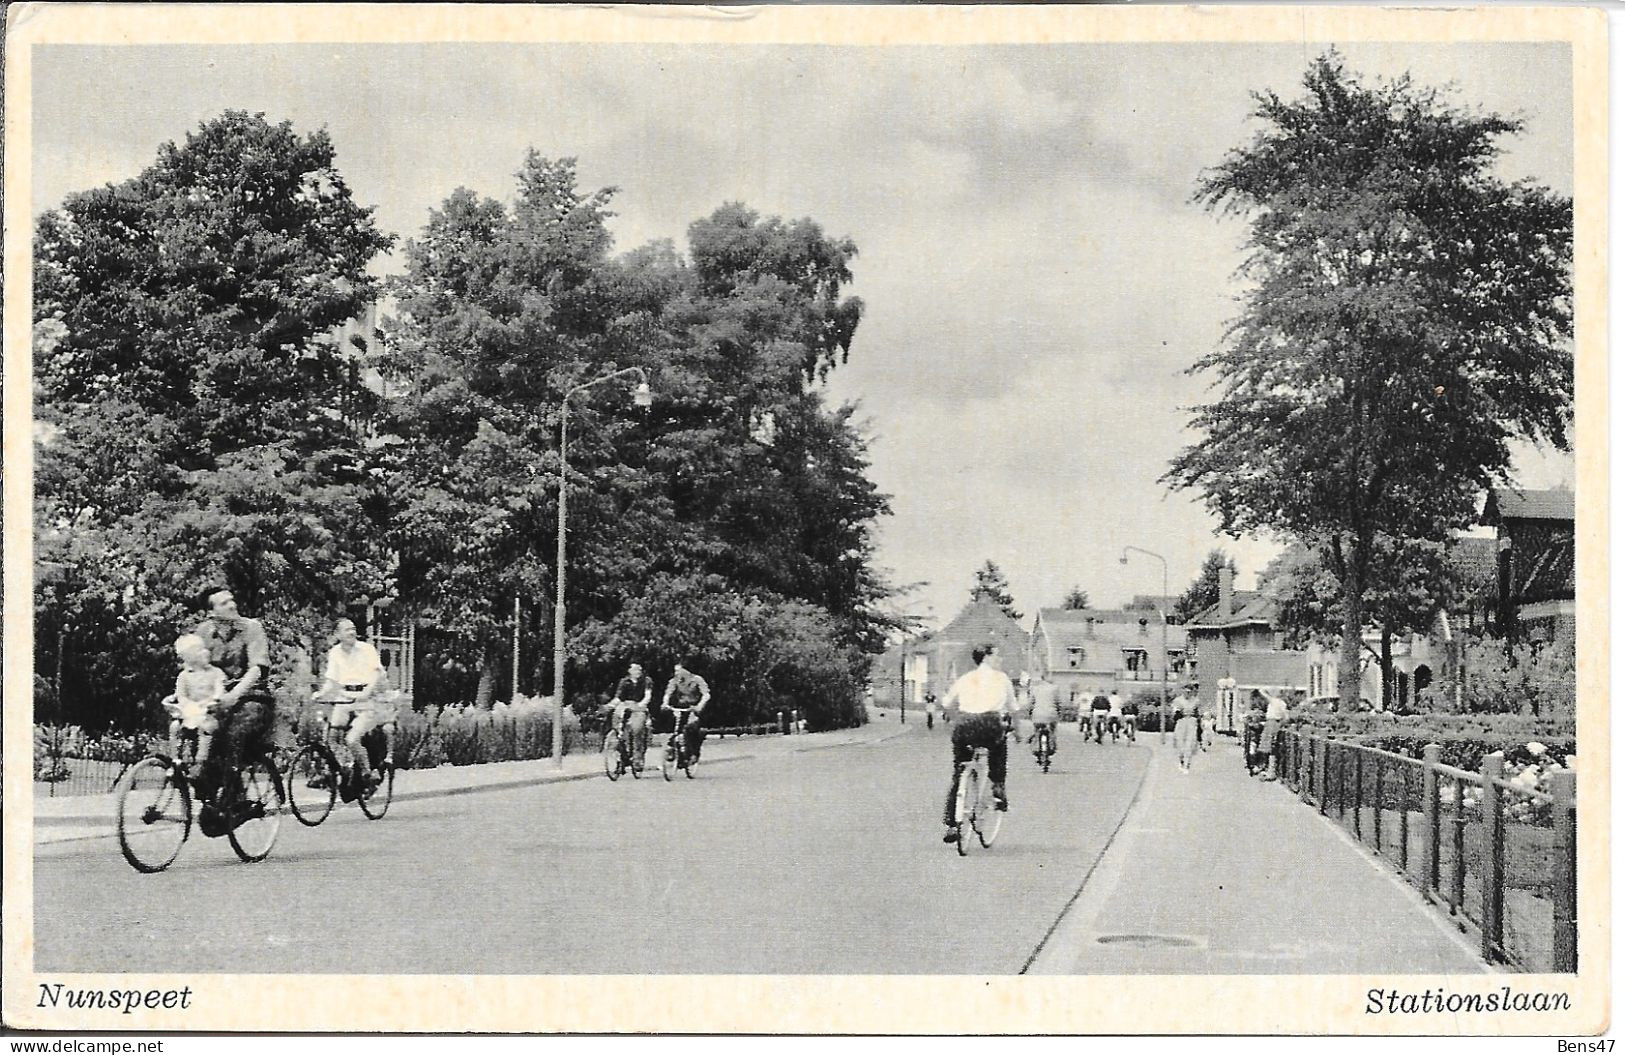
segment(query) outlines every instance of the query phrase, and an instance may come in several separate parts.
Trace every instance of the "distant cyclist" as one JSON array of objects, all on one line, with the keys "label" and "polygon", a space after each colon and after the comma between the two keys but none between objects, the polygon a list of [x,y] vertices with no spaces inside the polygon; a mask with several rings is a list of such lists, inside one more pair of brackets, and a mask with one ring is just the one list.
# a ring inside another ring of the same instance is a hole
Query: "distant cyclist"
[{"label": "distant cyclist", "polygon": [[1034,742],[1041,730],[1047,729],[1049,734],[1049,749],[1052,756],[1056,753],[1058,742],[1056,735],[1059,720],[1058,697],[1058,688],[1041,673],[1038,677],[1030,682],[1027,688],[1030,710],[1029,718],[1034,727]]},{"label": "distant cyclist", "polygon": [[1106,695],[1097,693],[1091,700],[1089,711],[1089,725],[1084,728],[1086,736],[1092,731],[1096,743],[1100,743],[1107,724],[1107,720],[1110,709],[1110,703]]},{"label": "distant cyclist", "polygon": [[666,710],[682,709],[687,711],[687,723],[683,729],[685,751],[690,759],[698,761],[703,740],[703,730],[699,721],[701,713],[711,698],[711,692],[704,679],[688,670],[682,663],[677,663],[663,695],[662,708]]},{"label": "distant cyclist", "polygon": [[631,737],[633,759],[641,760],[648,747],[648,711],[652,696],[652,682],[638,663],[631,663],[625,676],[617,684],[611,704],[611,723],[613,728],[620,729],[624,728]]},{"label": "distant cyclist", "polygon": [[1111,736],[1115,743],[1121,730],[1123,719],[1123,701],[1121,695],[1114,690],[1108,695],[1108,703],[1107,722]]},{"label": "distant cyclist", "polygon": [[1005,723],[1016,714],[1016,697],[1011,680],[998,666],[997,646],[990,643],[975,647],[972,652],[975,669],[959,677],[943,701],[946,713],[958,712],[962,720],[953,723],[951,740],[954,769],[944,810],[944,843],[958,840],[958,828],[955,822],[955,802],[961,768],[970,761],[978,747],[987,750],[988,774],[997,810],[1009,808],[1005,785],[1007,765]]}]

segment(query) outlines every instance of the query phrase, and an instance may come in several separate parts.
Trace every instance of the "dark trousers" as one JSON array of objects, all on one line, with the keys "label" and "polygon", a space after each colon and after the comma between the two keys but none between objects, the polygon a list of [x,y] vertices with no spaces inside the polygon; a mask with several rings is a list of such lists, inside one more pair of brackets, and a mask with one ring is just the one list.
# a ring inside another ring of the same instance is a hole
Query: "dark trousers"
[{"label": "dark trousers", "polygon": [[993,784],[1002,786],[1005,782],[1007,766],[1007,748],[1001,716],[996,713],[984,713],[965,716],[953,726],[951,735],[954,770],[945,806],[944,824],[953,824],[955,820],[955,802],[961,768],[971,760],[977,748],[986,748],[988,760],[988,778]]},{"label": "dark trousers", "polygon": [[235,770],[244,758],[267,747],[275,705],[270,698],[251,696],[243,697],[231,712],[221,716],[220,723],[205,769],[199,781],[199,791],[210,798],[221,788],[235,789]]}]

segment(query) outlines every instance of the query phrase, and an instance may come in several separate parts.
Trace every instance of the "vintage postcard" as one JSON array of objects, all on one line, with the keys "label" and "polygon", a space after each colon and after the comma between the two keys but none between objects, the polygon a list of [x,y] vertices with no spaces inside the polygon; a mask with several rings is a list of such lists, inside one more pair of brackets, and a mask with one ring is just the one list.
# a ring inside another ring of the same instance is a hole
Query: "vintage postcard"
[{"label": "vintage postcard", "polygon": [[8,9],[5,74],[4,1024],[74,1031],[1590,1035],[1609,1026],[1606,282],[1607,21],[1589,8],[146,5],[33,4]]}]

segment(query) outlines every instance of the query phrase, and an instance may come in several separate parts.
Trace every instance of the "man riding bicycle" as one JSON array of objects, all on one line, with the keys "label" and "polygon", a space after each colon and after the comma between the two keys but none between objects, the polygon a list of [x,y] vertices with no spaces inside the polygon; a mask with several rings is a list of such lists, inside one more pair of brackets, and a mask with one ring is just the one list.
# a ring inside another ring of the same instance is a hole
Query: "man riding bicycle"
[{"label": "man riding bicycle", "polygon": [[631,663],[626,674],[617,684],[611,704],[611,726],[630,738],[632,758],[640,763],[648,747],[648,710],[652,697],[652,681],[637,663]]},{"label": "man riding bicycle", "polygon": [[1058,689],[1041,672],[1037,679],[1030,682],[1026,689],[1030,710],[1029,718],[1034,727],[1032,741],[1036,744],[1039,733],[1045,729],[1049,733],[1049,751],[1052,756],[1056,753],[1057,745],[1056,732],[1059,720]]},{"label": "man riding bicycle", "polygon": [[269,644],[261,622],[240,616],[231,589],[219,585],[209,587],[201,596],[210,614],[194,632],[207,649],[210,663],[224,672],[227,688],[211,712],[217,723],[213,748],[198,780],[198,792],[207,801],[199,816],[200,826],[210,827],[218,813],[205,819],[209,812],[208,800],[216,799],[222,790],[229,794],[234,789],[235,779],[228,779],[248,751],[264,745],[274,717],[274,701],[264,685],[269,669]]},{"label": "man riding bicycle", "polygon": [[1015,713],[1017,705],[1014,688],[1009,678],[998,666],[997,646],[990,643],[975,647],[971,653],[976,668],[957,679],[942,704],[947,712],[957,711],[964,720],[954,722],[951,739],[954,769],[944,809],[945,843],[957,842],[959,831],[955,819],[955,799],[961,770],[979,748],[987,750],[989,778],[997,809],[1006,811],[1008,804],[1005,783],[1007,765],[1006,726]]},{"label": "man riding bicycle", "polygon": [[335,626],[337,642],[328,652],[324,673],[324,682],[319,697],[334,701],[329,719],[329,727],[335,736],[342,730],[351,761],[350,773],[371,786],[378,782],[362,740],[372,730],[381,729],[385,744],[382,763],[385,768],[392,765],[394,710],[382,697],[386,684],[386,673],[378,652],[372,644],[359,640],[356,625],[350,619],[341,619]]},{"label": "man riding bicycle", "polygon": [[677,663],[663,695],[662,710],[681,710],[686,711],[686,724],[682,727],[684,751],[691,760],[698,761],[704,734],[698,718],[711,698],[711,692],[704,679],[688,670],[682,663]]}]

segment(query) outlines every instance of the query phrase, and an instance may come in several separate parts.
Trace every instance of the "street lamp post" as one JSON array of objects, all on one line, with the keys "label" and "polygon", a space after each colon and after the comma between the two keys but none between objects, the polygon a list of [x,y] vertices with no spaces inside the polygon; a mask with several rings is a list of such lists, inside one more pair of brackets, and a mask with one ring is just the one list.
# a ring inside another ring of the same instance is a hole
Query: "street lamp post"
[{"label": "street lamp post", "polygon": [[1161,707],[1159,743],[1166,743],[1168,696],[1167,675],[1168,671],[1167,628],[1167,615],[1163,608],[1168,595],[1166,559],[1157,553],[1132,545],[1126,545],[1120,557],[1120,564],[1127,565],[1129,552],[1133,551],[1157,560],[1161,563],[1163,573],[1162,590],[1156,610],[1159,616],[1161,644]]},{"label": "street lamp post", "polygon": [[563,739],[562,732],[565,654],[565,605],[567,496],[568,482],[567,451],[567,425],[569,401],[578,392],[616,378],[636,374],[641,380],[634,393],[634,404],[640,407],[648,407],[652,400],[646,372],[640,367],[633,366],[616,371],[575,386],[567,391],[561,401],[560,423],[558,520],[556,566],[556,597],[554,610],[552,758],[556,766],[563,767]]}]

